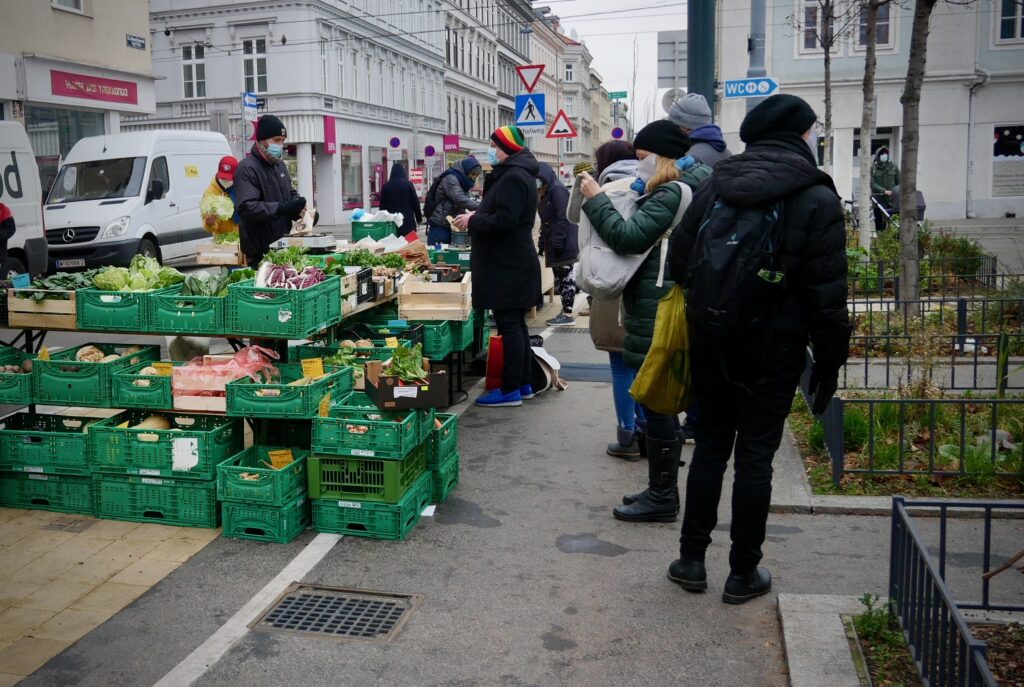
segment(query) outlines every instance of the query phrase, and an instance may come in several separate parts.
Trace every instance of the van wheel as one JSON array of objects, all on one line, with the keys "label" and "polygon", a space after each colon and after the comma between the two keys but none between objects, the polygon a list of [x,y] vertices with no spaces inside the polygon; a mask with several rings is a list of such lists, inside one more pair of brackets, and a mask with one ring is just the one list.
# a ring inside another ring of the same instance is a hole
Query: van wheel
[{"label": "van wheel", "polygon": [[[8,274],[12,272],[16,274],[22,274],[27,272],[27,268],[18,257],[12,256],[8,256],[6,267]],[[7,279],[7,275],[3,275],[3,279]]]},{"label": "van wheel", "polygon": [[144,238],[140,240],[138,247],[138,254],[155,259],[159,262],[161,261],[161,256],[158,248],[151,239]]}]

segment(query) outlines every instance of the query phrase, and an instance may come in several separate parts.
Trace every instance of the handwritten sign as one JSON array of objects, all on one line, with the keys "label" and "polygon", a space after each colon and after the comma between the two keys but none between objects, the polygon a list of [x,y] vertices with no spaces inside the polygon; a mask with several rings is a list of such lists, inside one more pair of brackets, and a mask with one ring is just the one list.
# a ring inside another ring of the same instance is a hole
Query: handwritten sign
[{"label": "handwritten sign", "polygon": [[310,358],[301,360],[301,364],[304,378],[319,378],[325,374],[323,363],[323,358]]},{"label": "handwritten sign", "polygon": [[157,371],[160,376],[171,376],[173,372],[173,367],[172,363],[168,362],[154,362],[152,365]]},{"label": "handwritten sign", "polygon": [[281,469],[294,462],[294,458],[291,449],[281,449],[277,450],[272,450],[267,453],[274,469]]}]

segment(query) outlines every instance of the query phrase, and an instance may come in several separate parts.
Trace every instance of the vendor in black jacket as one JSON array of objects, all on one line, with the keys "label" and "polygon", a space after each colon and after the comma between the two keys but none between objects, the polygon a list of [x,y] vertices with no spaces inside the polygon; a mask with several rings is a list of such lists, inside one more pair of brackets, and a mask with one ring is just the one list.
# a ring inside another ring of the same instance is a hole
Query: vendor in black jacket
[{"label": "vendor in black jacket", "polygon": [[263,115],[256,125],[256,140],[249,155],[238,164],[234,179],[237,209],[240,219],[240,233],[241,247],[249,265],[255,268],[269,249],[270,244],[288,234],[293,221],[299,219],[307,201],[293,189],[287,168],[282,159],[287,132],[280,119],[272,115]]},{"label": "vendor in black jacket", "polygon": [[489,151],[489,160],[493,169],[480,206],[475,212],[467,212],[454,218],[455,227],[464,230],[468,228],[472,239],[471,265],[474,308],[492,310],[498,331],[502,338],[504,362],[501,388],[492,390],[476,400],[476,404],[489,407],[522,406],[522,400],[533,398],[533,391],[530,384],[532,356],[524,313],[540,301],[540,267],[532,236],[538,205],[538,192],[535,178],[539,170],[538,162],[526,147],[523,134],[517,127],[502,126],[490,136],[494,146]]},{"label": "vendor in black jacket", "polygon": [[734,342],[718,341],[694,325],[691,336],[691,365],[694,388],[701,412],[696,428],[696,444],[687,480],[680,557],[669,568],[669,577],[689,591],[704,591],[707,587],[704,559],[716,523],[724,472],[731,453],[736,455],[732,499],[730,573],[724,585],[723,602],[738,604],[771,590],[771,575],[760,563],[771,494],[772,464],[806,359],[806,345],[812,343],[814,360],[810,383],[815,413],[822,413],[837,387],[838,372],[847,359],[850,329],[847,307],[847,267],[843,213],[832,179],[817,168],[813,153],[815,112],[801,98],[785,94],[769,97],[747,114],[739,130],[747,151],[717,163],[712,177],[701,184],[671,242],[670,267],[674,281],[685,285],[692,250],[711,204],[720,201],[735,208],[780,207],[782,261],[786,285],[776,315],[759,329]]},{"label": "vendor in black jacket", "polygon": [[382,187],[380,193],[380,203],[381,209],[394,213],[402,213],[404,222],[397,228],[397,235],[405,236],[416,230],[417,225],[424,219],[415,186],[409,179],[404,166],[401,162],[395,162],[391,170],[389,180]]}]

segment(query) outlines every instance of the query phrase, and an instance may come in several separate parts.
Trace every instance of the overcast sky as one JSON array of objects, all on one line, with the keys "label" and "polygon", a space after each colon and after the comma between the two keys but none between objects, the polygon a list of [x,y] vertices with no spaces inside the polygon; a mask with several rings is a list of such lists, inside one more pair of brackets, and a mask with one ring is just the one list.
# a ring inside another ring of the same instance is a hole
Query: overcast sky
[{"label": "overcast sky", "polygon": [[[549,6],[554,14],[558,15],[567,34],[574,28],[585,42],[594,59],[592,65],[603,76],[605,87],[610,91],[630,91],[630,98],[634,97],[635,126],[638,130],[651,119],[658,119],[664,116],[656,83],[657,35],[658,30],[681,30],[686,28],[686,3],[679,0],[534,0],[534,7]],[[632,86],[634,58],[634,39],[638,50],[636,86]],[[590,16],[600,12],[615,13]]]}]

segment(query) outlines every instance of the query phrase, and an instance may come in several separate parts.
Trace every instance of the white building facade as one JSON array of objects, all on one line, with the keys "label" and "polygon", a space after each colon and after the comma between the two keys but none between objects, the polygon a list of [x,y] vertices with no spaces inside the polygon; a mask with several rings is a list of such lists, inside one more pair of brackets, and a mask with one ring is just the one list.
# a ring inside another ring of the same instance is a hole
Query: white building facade
[{"label": "white building facade", "polygon": [[315,0],[308,2],[254,1],[151,0],[150,33],[153,44],[153,70],[158,74],[156,114],[123,122],[125,129],[178,128],[221,131],[227,135],[237,155],[245,155],[251,146],[252,124],[243,118],[242,93],[256,94],[260,110],[280,117],[288,131],[287,156],[298,189],[319,210],[322,224],[343,223],[353,208],[379,206],[379,190],[397,160],[429,184],[431,173],[443,164],[445,2],[441,0]]},{"label": "white building facade", "polygon": [[447,111],[448,133],[459,138],[457,149],[450,143],[446,147],[446,162],[449,164],[469,154],[480,156],[489,146],[489,137],[498,124],[498,39],[494,29],[499,13],[495,3],[484,3],[466,0],[447,0],[446,5],[444,44],[445,69],[444,74],[444,92]]},{"label": "white building facade", "polygon": [[[927,217],[936,219],[993,218],[1024,214],[1024,21],[1021,3],[981,0],[966,7],[942,2],[934,10],[929,38],[926,77],[922,92],[918,188],[923,191],[928,206]],[[814,24],[817,0],[768,0],[766,51],[766,71],[780,82],[782,91],[804,97],[824,120],[823,57],[812,36],[801,31],[806,20]],[[833,177],[843,198],[855,198],[859,171],[859,130],[863,103],[864,35],[856,22],[833,50]],[[902,111],[900,100],[907,67],[913,11],[893,2],[879,16],[876,125],[871,151],[885,144],[899,163]],[[718,6],[718,81],[746,77],[747,64],[746,39],[749,32],[749,2],[724,0]],[[720,101],[720,123],[733,150],[742,150],[737,132],[747,109],[743,100]]]},{"label": "white building facade", "polygon": [[80,138],[120,132],[122,117],[153,111],[156,106],[147,3],[130,0],[36,0],[18,3],[17,10],[5,11],[0,26],[0,120],[19,120],[26,128],[37,162],[45,195],[57,173],[59,161]]}]

